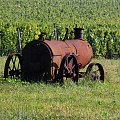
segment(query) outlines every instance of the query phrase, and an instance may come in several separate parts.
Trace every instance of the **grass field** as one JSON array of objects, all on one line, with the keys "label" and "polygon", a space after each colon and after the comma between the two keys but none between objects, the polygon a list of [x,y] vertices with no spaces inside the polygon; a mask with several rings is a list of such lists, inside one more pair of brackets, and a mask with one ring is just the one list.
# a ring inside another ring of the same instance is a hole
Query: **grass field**
[{"label": "grass field", "polygon": [[6,59],[6,57],[2,57],[1,59],[0,57],[0,120],[55,120],[62,120],[66,119],[71,120],[119,120],[120,118],[120,59],[114,60],[98,59],[94,59],[91,61],[99,62],[102,64],[105,70],[105,83],[96,82],[92,82],[87,80],[81,79],[78,86],[74,85],[72,82],[65,85],[61,87],[58,85],[47,85],[40,83],[35,83],[33,84],[21,82],[20,80],[3,79],[3,73],[4,63]]}]

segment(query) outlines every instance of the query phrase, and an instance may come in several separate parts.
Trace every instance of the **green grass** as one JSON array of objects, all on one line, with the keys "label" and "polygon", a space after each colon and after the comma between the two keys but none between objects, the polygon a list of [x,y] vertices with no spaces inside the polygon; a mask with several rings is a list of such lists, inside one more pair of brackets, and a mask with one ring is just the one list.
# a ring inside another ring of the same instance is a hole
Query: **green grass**
[{"label": "green grass", "polygon": [[81,79],[78,86],[74,85],[72,82],[65,85],[61,87],[58,85],[52,85],[40,83],[35,83],[33,84],[21,82],[21,81],[17,79],[15,80],[8,79],[4,80],[2,77],[3,69],[3,64],[6,58],[0,58],[0,71],[1,75],[0,88],[0,120],[49,120],[53,119],[54,120],[58,119],[63,120],[63,119],[74,120],[119,120],[120,118],[120,66],[120,59],[116,60],[96,59],[91,60],[94,61],[99,62],[103,64],[105,71],[106,78],[105,79],[105,83],[95,82],[93,82],[86,80]]}]

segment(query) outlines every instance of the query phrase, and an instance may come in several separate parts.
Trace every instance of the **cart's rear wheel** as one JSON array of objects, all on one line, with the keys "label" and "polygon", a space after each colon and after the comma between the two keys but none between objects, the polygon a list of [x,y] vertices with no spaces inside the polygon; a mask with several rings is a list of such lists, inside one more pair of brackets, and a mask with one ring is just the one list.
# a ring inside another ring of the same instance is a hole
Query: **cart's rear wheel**
[{"label": "cart's rear wheel", "polygon": [[21,55],[17,53],[11,53],[8,57],[5,64],[4,71],[4,78],[8,78],[9,77],[13,78],[16,77],[20,77],[21,73]]},{"label": "cart's rear wheel", "polygon": [[104,82],[104,70],[101,64],[99,63],[90,63],[88,67],[87,68],[86,73],[86,77],[87,75],[90,79]]}]

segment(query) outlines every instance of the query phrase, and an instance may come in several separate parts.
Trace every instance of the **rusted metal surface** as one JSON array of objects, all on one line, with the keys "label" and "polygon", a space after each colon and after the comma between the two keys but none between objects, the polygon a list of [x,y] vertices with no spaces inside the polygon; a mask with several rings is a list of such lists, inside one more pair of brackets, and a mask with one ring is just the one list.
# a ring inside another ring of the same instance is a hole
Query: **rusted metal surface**
[{"label": "rusted metal surface", "polygon": [[87,41],[83,40],[80,40],[76,39],[78,40],[74,40],[58,41],[47,41],[46,39],[45,43],[47,43],[51,50],[53,54],[53,62],[57,64],[59,68],[60,66],[60,65],[62,58],[66,55],[72,54],[74,53],[76,55],[78,64],[83,66],[80,66],[80,68],[84,68],[90,61],[93,55],[92,49],[90,45]]},{"label": "rusted metal surface", "polygon": [[85,40],[81,39],[78,39],[74,40],[67,40],[66,42],[73,45],[75,47],[76,51],[77,61],[80,67],[80,69],[85,67],[91,60],[92,56],[93,58],[93,53],[92,48],[89,43]]},{"label": "rusted metal surface", "polygon": [[52,52],[53,56],[52,55],[53,59],[53,63],[56,63],[59,68],[60,66],[61,61],[65,55],[70,55],[68,54],[76,53],[76,49],[75,48],[72,44],[68,44],[64,41],[58,41],[50,40],[52,41],[45,40],[44,42],[49,46]]},{"label": "rusted metal surface", "polygon": [[22,67],[23,73],[27,74],[24,76],[39,76],[39,75],[43,76],[43,74],[48,74],[48,77],[53,77],[54,75],[55,70],[60,68],[61,62],[64,56],[66,55],[70,55],[74,54],[76,56],[79,69],[85,67],[90,61],[92,57],[92,49],[88,43],[87,41],[83,40],[74,40],[58,41],[50,40],[52,41],[47,40],[43,41],[33,41],[27,44],[23,50]]}]

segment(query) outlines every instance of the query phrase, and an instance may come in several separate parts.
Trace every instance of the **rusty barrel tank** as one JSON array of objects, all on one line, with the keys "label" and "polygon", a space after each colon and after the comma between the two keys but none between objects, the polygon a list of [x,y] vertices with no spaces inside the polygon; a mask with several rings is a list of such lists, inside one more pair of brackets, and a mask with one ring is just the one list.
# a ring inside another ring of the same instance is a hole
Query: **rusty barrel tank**
[{"label": "rusty barrel tank", "polygon": [[[77,83],[79,78],[82,77],[84,77],[86,75],[91,75],[93,79],[97,80],[99,76],[99,79],[103,81],[104,81],[104,71],[102,65],[98,63],[91,63],[88,67],[86,71],[87,72],[80,72],[80,69],[84,68],[87,64],[89,64],[93,56],[93,53],[91,45],[85,40],[83,38],[83,29],[81,28],[75,28],[74,30],[74,34],[75,38],[74,39],[61,41],[59,40],[43,40],[45,41],[39,40],[34,40],[27,44],[26,45],[23,49],[21,59],[20,57],[21,69],[20,73],[22,77],[22,78],[28,81],[32,81],[30,80],[36,81],[40,81],[42,80],[46,82],[58,82],[61,84],[65,83],[64,82],[64,77],[68,78],[72,78],[73,82]],[[98,68],[99,69],[95,70],[91,73],[93,66],[97,66]],[[98,71],[99,73],[101,75],[98,75]]]},{"label": "rusty barrel tank", "polygon": [[[66,57],[66,61],[68,56],[74,56],[77,61],[77,66],[78,64],[79,69],[84,68],[90,61],[93,55],[92,49],[89,43],[81,37],[81,30],[83,29],[75,29],[75,39],[71,40],[60,41],[56,40],[46,40],[42,41],[38,40],[33,41],[27,44],[23,50],[22,55],[22,68],[24,75],[25,79],[30,77],[31,78],[33,79],[45,77],[45,79],[54,79],[56,73],[57,74],[59,72],[62,60]],[[69,68],[67,69],[71,69],[73,68]],[[65,64],[64,62],[63,64]],[[62,74],[61,72],[60,74]]]}]

